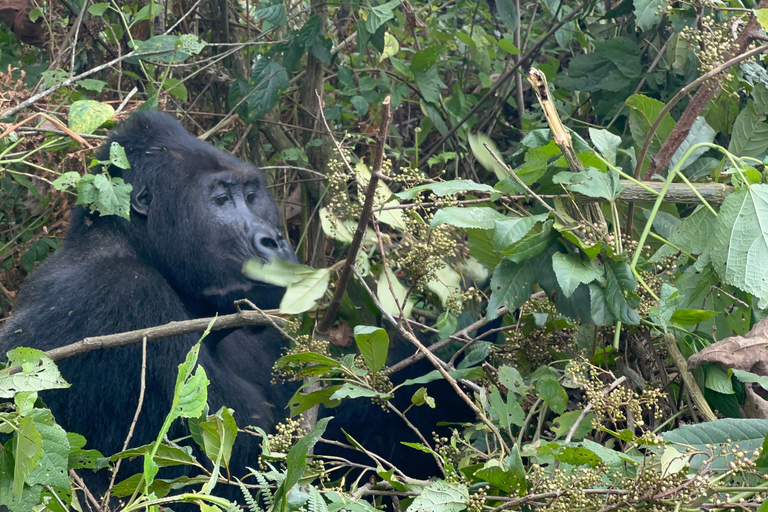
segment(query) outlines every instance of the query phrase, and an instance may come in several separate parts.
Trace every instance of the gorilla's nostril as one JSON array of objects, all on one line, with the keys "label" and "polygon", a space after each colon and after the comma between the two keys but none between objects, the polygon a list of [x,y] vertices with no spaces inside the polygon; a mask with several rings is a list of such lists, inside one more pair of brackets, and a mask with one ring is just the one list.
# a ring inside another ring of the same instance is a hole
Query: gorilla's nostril
[{"label": "gorilla's nostril", "polygon": [[278,249],[278,242],[274,239],[270,237],[265,236],[265,237],[260,238],[259,243],[263,246],[270,249]]}]

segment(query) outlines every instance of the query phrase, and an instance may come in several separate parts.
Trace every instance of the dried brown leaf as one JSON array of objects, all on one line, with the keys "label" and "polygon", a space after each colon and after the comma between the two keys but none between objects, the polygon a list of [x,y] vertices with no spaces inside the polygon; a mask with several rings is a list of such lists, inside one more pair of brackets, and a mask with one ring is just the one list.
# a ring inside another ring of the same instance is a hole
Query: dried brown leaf
[{"label": "dried brown leaf", "polygon": [[699,367],[706,362],[716,363],[725,368],[732,368],[747,371],[759,375],[768,376],[768,317],[758,323],[744,336],[735,336],[726,338],[707,347],[700,352],[691,356],[688,360],[688,369],[692,370]]}]

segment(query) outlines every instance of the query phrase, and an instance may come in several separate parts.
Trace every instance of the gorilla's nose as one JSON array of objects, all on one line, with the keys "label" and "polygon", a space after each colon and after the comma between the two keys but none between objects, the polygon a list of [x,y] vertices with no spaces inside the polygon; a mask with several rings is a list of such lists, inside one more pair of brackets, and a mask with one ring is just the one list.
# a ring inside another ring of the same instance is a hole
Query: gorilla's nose
[{"label": "gorilla's nose", "polygon": [[255,234],[254,239],[255,249],[259,256],[266,260],[270,260],[276,257],[295,264],[298,260],[292,248],[281,232],[272,230],[266,231],[261,230]]}]

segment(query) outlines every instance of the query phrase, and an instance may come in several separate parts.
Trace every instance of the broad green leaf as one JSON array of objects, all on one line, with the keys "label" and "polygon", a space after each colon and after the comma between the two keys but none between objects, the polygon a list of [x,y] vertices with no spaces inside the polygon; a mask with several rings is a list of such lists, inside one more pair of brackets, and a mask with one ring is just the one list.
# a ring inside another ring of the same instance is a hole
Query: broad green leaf
[{"label": "broad green leaf", "polygon": [[758,307],[762,309],[768,306],[768,267],[765,263],[768,259],[768,224],[764,221],[768,216],[768,185],[758,184],[749,188],[743,187],[726,197],[715,223],[715,231],[711,247],[711,257],[713,265],[718,273],[725,282],[755,296],[759,301]]},{"label": "broad green leaf", "polygon": [[430,229],[442,224],[448,224],[456,227],[463,228],[494,229],[496,221],[508,218],[491,207],[446,207],[437,211],[430,225]]},{"label": "broad green leaf", "polygon": [[379,5],[373,5],[366,21],[366,27],[370,34],[376,33],[379,28],[388,21],[395,18],[394,9],[396,9],[400,4],[399,0],[392,0],[392,1]]},{"label": "broad green leaf", "polygon": [[524,492],[526,488],[525,473],[525,468],[522,462],[517,444],[511,447],[511,453],[501,462],[495,459],[485,463],[482,468],[474,473],[474,477],[486,481],[492,486],[500,489],[506,492],[519,489],[520,492]]},{"label": "broad green leaf", "polygon": [[662,19],[662,14],[667,6],[668,5],[667,0],[634,0],[634,14],[636,19],[635,23],[639,29],[645,31],[650,29],[657,25]]},{"label": "broad green leaf", "polygon": [[41,457],[25,480],[26,485],[47,485],[60,489],[68,489],[70,484],[68,470],[68,465],[70,446],[67,434],[63,428],[55,423],[52,413],[46,409],[34,409],[31,414],[36,429],[40,435],[42,444],[42,450]]},{"label": "broad green leaf", "polygon": [[[159,467],[183,465],[190,465],[195,463],[196,459],[184,450],[179,447],[166,444],[161,444],[158,448],[154,458]],[[154,444],[149,444],[138,447],[129,449],[111,456],[109,460],[113,462],[123,458],[132,459],[136,457],[148,455],[152,450]]]},{"label": "broad green leaf", "polygon": [[328,405],[331,400],[330,397],[336,393],[341,387],[340,385],[326,387],[314,392],[305,395],[301,393],[301,389],[297,390],[288,403],[291,417],[294,417],[298,415],[320,403]]},{"label": "broad green leaf", "polygon": [[511,312],[521,307],[530,297],[538,270],[539,263],[532,260],[519,264],[503,259],[494,272],[491,282],[491,289],[492,293],[488,304],[487,315],[488,320],[496,319],[498,307],[507,306]]},{"label": "broad green leaf", "polygon": [[21,497],[25,481],[42,457],[42,437],[36,428],[32,418],[28,416],[21,419],[14,434],[14,448],[13,457],[15,466],[13,472],[14,477],[12,487],[15,496]]},{"label": "broad green leaf", "polygon": [[410,200],[418,196],[421,191],[429,191],[439,197],[458,194],[464,194],[468,192],[480,192],[495,193],[496,191],[492,186],[484,184],[479,184],[471,180],[452,180],[450,181],[431,183],[420,185],[395,194],[399,198],[403,200]]},{"label": "broad green leaf", "polygon": [[[655,122],[665,105],[664,103],[652,98],[639,94],[631,95],[626,101],[626,105],[630,108],[630,130],[634,141],[637,146],[643,147],[648,132],[652,124]],[[662,144],[666,141],[675,125],[675,120],[667,113],[653,136],[653,140],[650,146],[650,153],[653,154],[657,153]]]},{"label": "broad green leaf", "polygon": [[670,321],[673,323],[686,326],[695,325],[718,315],[717,311],[688,309],[677,309],[671,316]]},{"label": "broad green leaf", "polygon": [[514,33],[519,22],[517,10],[513,0],[496,0],[496,6],[499,16],[509,32]]},{"label": "broad green leaf", "polygon": [[614,201],[625,187],[619,183],[618,174],[611,172],[603,172],[593,167],[589,167],[586,171],[577,173],[569,172],[560,172],[553,177],[553,182],[563,184],[570,191],[594,198],[602,198],[608,201]]},{"label": "broad green leaf", "polygon": [[717,365],[711,365],[706,369],[705,376],[705,387],[723,395],[734,395],[735,392],[731,378],[727,371]]},{"label": "broad green leaf", "polygon": [[603,129],[598,129],[590,127],[589,130],[590,137],[597,150],[601,153],[606,160],[612,164],[616,164],[617,151],[621,143],[621,137]]},{"label": "broad green leaf", "polygon": [[384,36],[385,40],[384,50],[380,56],[379,62],[382,62],[388,58],[395,56],[399,53],[400,49],[399,42],[393,35],[388,32],[386,32]]},{"label": "broad green leaf", "polygon": [[605,287],[605,300],[608,308],[614,317],[618,320],[628,325],[636,325],[640,323],[640,317],[633,307],[628,304],[625,292],[632,292],[637,286],[637,282],[628,264],[607,259],[605,263],[606,282]]},{"label": "broad green leaf", "polygon": [[506,388],[510,392],[520,397],[525,396],[531,390],[531,386],[526,384],[523,378],[518,370],[511,366],[505,365],[498,368],[498,377],[500,384]]},{"label": "broad green leaf", "polygon": [[[553,422],[556,426],[552,427],[553,432],[556,434],[557,438],[561,438],[565,437],[578,419],[583,411],[580,409],[567,412],[555,418]],[[573,438],[575,440],[583,439],[593,430],[592,426],[592,422],[595,416],[593,412],[589,412],[583,419],[575,431]]]},{"label": "broad green leaf", "polygon": [[389,347],[389,339],[385,330],[377,327],[359,325],[354,328],[354,337],[360,353],[369,369],[373,372],[379,372],[386,362],[387,355]]},{"label": "broad green leaf", "polygon": [[104,87],[108,84],[103,81],[95,79],[83,79],[76,82],[77,85],[87,90],[93,91],[97,93],[101,93]]},{"label": "broad green leaf", "polygon": [[91,100],[80,100],[75,102],[70,106],[68,122],[68,127],[76,133],[91,134],[103,124],[114,116],[115,112],[114,108],[110,105]]},{"label": "broad green leaf", "polygon": [[493,231],[486,229],[465,229],[468,239],[468,247],[472,256],[478,260],[485,268],[492,271],[500,263],[502,256],[495,248],[493,244]]},{"label": "broad green leaf", "polygon": [[496,221],[493,233],[493,244],[498,251],[505,252],[509,251],[512,245],[523,239],[535,225],[546,220],[549,214],[544,214],[522,217],[509,217]]},{"label": "broad green leaf", "polygon": [[[768,126],[765,122],[768,111],[768,103],[759,105],[754,101],[750,99],[745,107],[737,116],[733,126],[733,131],[728,148],[729,152],[742,157],[757,157],[765,153],[768,142]],[[761,84],[757,84],[755,88],[766,88]]]},{"label": "broad green leaf", "polygon": [[258,18],[267,21],[272,24],[278,26],[285,26],[287,23],[287,18],[284,6],[280,3],[261,8],[254,11],[254,15]]},{"label": "broad green leaf", "polygon": [[[22,347],[18,347],[7,353],[9,364],[8,368],[0,371],[0,398],[13,398],[16,393],[21,392],[66,388],[71,385],[64,380],[54,362],[40,350]],[[21,371],[10,376],[8,370],[17,366],[21,366]]]},{"label": "broad green leaf", "polygon": [[227,407],[222,407],[216,414],[208,416],[208,420],[198,423],[203,442],[203,446],[206,456],[215,463],[220,460],[224,465],[228,467],[231,456],[233,446],[238,432],[236,423],[234,418]]},{"label": "broad green leaf", "polygon": [[754,9],[753,12],[757,20],[763,28],[764,30],[768,31],[768,9]]},{"label": "broad green leaf", "polygon": [[547,251],[557,239],[558,235],[557,231],[553,229],[553,221],[551,220],[543,224],[541,232],[537,233],[530,233],[520,241],[502,252],[508,260],[517,263],[532,259]]},{"label": "broad green leaf", "polygon": [[408,512],[460,512],[466,510],[466,504],[469,498],[469,493],[467,488],[464,484],[458,483],[450,483],[442,480],[438,480],[423,488],[420,495],[416,497],[408,508]]},{"label": "broad green leaf", "polygon": [[[676,165],[685,153],[693,146],[700,143],[712,143],[717,133],[706,121],[704,117],[700,116],[695,121],[684,141],[677,149],[670,161],[669,167],[670,169]],[[705,153],[711,149],[708,147],[702,147],[693,151],[682,166],[683,170],[688,169],[693,164]]]},{"label": "broad green leaf", "polygon": [[325,431],[328,423],[333,417],[327,417],[319,420],[311,431],[299,440],[290,450],[286,458],[286,471],[285,478],[275,491],[274,500],[275,505],[273,510],[282,510],[290,490],[297,484],[304,473],[307,463],[307,457],[309,450],[313,448]]},{"label": "broad green leaf", "polygon": [[494,173],[499,181],[510,176],[503,166],[497,162],[485,146],[485,143],[499,157],[501,154],[496,145],[488,136],[482,133],[474,134],[470,133],[466,136],[474,156],[477,160],[485,169]]},{"label": "broad green leaf", "polygon": [[746,371],[733,368],[728,370],[729,375],[734,375],[737,379],[743,383],[758,383],[764,390],[768,390],[768,376],[757,375],[753,373]]},{"label": "broad green leaf", "polygon": [[[701,254],[711,246],[715,230],[716,216],[707,208],[701,205],[691,214],[684,219],[675,227],[669,240],[674,246],[681,248],[690,254],[695,255]],[[676,251],[672,246],[664,245],[652,256],[651,261],[659,261],[665,257],[675,253]]]},{"label": "broad green leaf", "polygon": [[599,266],[592,260],[585,260],[576,254],[568,254],[557,252],[552,256],[552,261],[553,269],[557,277],[558,282],[566,297],[570,297],[581,283],[586,284],[601,278],[602,272]]},{"label": "broad green leaf", "polygon": [[240,105],[237,110],[241,117],[249,121],[253,122],[261,118],[271,111],[278,101],[282,92],[288,88],[288,73],[282,65],[263,56],[257,60],[252,72],[250,80],[237,80],[230,88],[228,101],[231,108]]},{"label": "broad green leaf", "polygon": [[426,388],[421,387],[412,395],[411,399],[411,403],[416,406],[428,405],[430,408],[434,409],[436,406],[435,399],[429,396]]},{"label": "broad green leaf", "polygon": [[110,164],[111,164],[122,169],[130,169],[130,164],[126,156],[125,149],[117,142],[112,142],[110,145],[109,158]]},{"label": "broad green leaf", "polygon": [[125,183],[123,179],[114,177],[109,180],[105,174],[89,174],[82,177],[77,183],[78,194],[77,205],[88,206],[91,213],[98,211],[100,215],[117,215],[128,219],[130,210],[130,195],[132,188],[131,184]]},{"label": "broad green leaf", "polygon": [[591,450],[578,443],[567,443],[556,441],[557,442],[545,443],[535,450],[537,456],[542,457],[551,457],[560,462],[576,466],[587,464],[594,467],[603,462],[601,458]]},{"label": "broad green leaf", "polygon": [[130,57],[125,60],[136,65],[141,60],[162,64],[168,64],[172,62],[177,64],[182,62],[189,58],[190,54],[184,47],[182,40],[178,36],[172,35],[157,35],[145,41],[136,41],[135,50],[137,54],[156,52],[138,57]]},{"label": "broad green leaf", "polygon": [[545,378],[538,383],[537,386],[538,395],[555,414],[563,414],[566,409],[568,401],[568,394],[560,383],[553,378]]},{"label": "broad green leaf", "polygon": [[615,324],[616,320],[608,305],[604,289],[597,283],[593,282],[588,285],[590,294],[591,312],[592,321],[599,326],[607,326]]},{"label": "broad green leaf", "polygon": [[511,55],[516,55],[520,53],[520,51],[512,42],[505,38],[501,38],[496,43],[500,48]]},{"label": "broad green leaf", "polygon": [[762,419],[732,419],[728,418],[692,425],[686,425],[661,434],[665,441],[673,443],[679,443],[683,448],[690,449],[700,452],[691,459],[691,469],[695,471],[705,463],[709,464],[707,452],[717,454],[724,449],[727,455],[715,457],[710,466],[712,470],[720,470],[727,469],[728,465],[733,459],[732,449],[737,443],[740,450],[749,453],[759,448],[768,434],[768,420]]},{"label": "broad green leaf", "polygon": [[108,3],[97,3],[89,6],[88,11],[91,15],[96,16],[102,16],[111,5]]},{"label": "broad green leaf", "polygon": [[416,52],[412,60],[411,69],[425,101],[436,104],[440,104],[440,91],[447,86],[442,82],[438,73],[437,64],[440,49],[434,46]]},{"label": "broad green leaf", "polygon": [[314,308],[317,301],[323,297],[328,287],[331,273],[329,269],[314,269],[304,265],[292,264],[280,259],[272,259],[266,265],[256,260],[250,260],[243,265],[243,274],[250,279],[265,282],[276,286],[287,287],[280,304],[280,311],[287,314],[299,314]]},{"label": "broad green leaf", "polygon": [[386,399],[389,395],[372,390],[352,383],[347,382],[342,385],[330,396],[330,400],[340,400],[346,398],[379,398]]}]

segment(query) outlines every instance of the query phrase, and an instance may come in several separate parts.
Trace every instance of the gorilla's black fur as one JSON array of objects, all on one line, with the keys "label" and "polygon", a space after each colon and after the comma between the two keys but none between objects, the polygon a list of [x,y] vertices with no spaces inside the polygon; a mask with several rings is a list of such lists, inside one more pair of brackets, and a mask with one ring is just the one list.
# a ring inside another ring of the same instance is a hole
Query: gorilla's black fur
[{"label": "gorilla's black fur", "polygon": [[[261,308],[277,307],[284,290],[246,279],[240,270],[248,258],[296,260],[295,255],[280,231],[278,209],[267,190],[263,172],[190,135],[179,123],[166,114],[143,112],[132,115],[101,150],[100,160],[107,160],[111,141],[124,146],[131,169],[109,168],[110,175],[122,177],[132,185],[130,220],[91,213],[75,207],[64,247],[34,272],[21,292],[15,312],[0,333],[0,354],[20,345],[49,350],[89,337],[134,330],[167,323],[234,312],[233,300],[246,297]],[[84,435],[90,445],[109,455],[121,449],[138,402],[141,364],[141,343],[124,347],[95,351],[60,361],[59,366],[72,389],[46,392],[42,396],[64,428]],[[291,389],[270,385],[270,369],[284,343],[278,331],[264,326],[213,333],[204,341],[199,358],[209,377],[209,403],[213,412],[224,405],[234,409],[238,426],[255,425],[269,430],[282,417]],[[143,407],[131,444],[136,447],[154,440],[170,407],[178,365],[201,335],[191,334],[148,343],[146,389]],[[234,451],[233,467],[256,464],[257,437],[241,435]],[[107,475],[88,482],[102,492]]]}]

